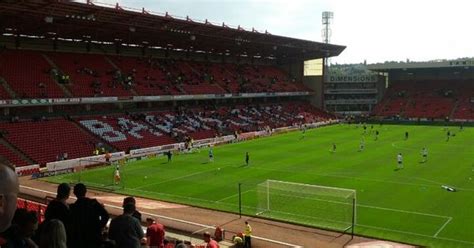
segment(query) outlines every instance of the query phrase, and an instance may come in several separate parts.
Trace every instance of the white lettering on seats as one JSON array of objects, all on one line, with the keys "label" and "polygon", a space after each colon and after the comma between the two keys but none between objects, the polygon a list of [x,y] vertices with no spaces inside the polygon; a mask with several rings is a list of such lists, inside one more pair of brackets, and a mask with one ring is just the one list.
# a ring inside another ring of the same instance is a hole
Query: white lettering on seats
[{"label": "white lettering on seats", "polygon": [[113,129],[113,127],[106,123],[96,120],[81,120],[80,123],[85,127],[91,131],[93,133],[109,142],[116,142],[125,141],[127,140],[126,135],[122,133]]}]

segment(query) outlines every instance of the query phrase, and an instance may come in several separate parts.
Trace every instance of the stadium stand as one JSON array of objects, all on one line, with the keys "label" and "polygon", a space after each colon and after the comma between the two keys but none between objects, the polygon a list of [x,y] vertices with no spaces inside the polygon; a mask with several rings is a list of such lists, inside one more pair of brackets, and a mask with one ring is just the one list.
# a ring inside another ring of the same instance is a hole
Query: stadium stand
[{"label": "stadium stand", "polygon": [[[268,127],[273,128],[288,126],[303,123],[315,122],[332,118],[333,116],[316,108],[304,102],[290,102],[279,104],[242,105],[231,106],[180,108],[176,110],[144,111],[125,114],[112,113],[103,115],[79,116],[69,118],[47,118],[43,117],[32,120],[21,120],[0,123],[0,129],[4,139],[19,151],[40,165],[60,159],[62,154],[67,153],[69,159],[90,156],[98,143],[107,144],[119,151],[128,151],[132,149],[156,146],[180,142],[191,138],[196,140],[214,137],[218,135],[257,131],[262,130]],[[0,149],[7,159],[18,166],[27,165],[24,161],[6,147],[0,146]]]},{"label": "stadium stand", "polygon": [[112,56],[110,58],[112,62],[120,68],[122,76],[131,81],[131,83],[134,87],[135,91],[140,95],[174,95],[182,93],[173,85],[168,82],[165,68],[157,63],[152,63],[152,61],[134,57]]},{"label": "stadium stand", "polygon": [[116,69],[109,63],[103,55],[89,54],[56,53],[48,53],[47,56],[52,59],[62,72],[70,76],[69,86],[73,95],[78,97],[97,96],[127,96],[132,95],[119,76]]},{"label": "stadium stand", "polygon": [[84,128],[114,147],[122,151],[127,151],[134,148],[140,148],[156,146],[166,144],[174,143],[174,140],[160,132],[152,129],[148,125],[137,119],[132,119],[128,116],[124,115],[110,115],[108,116],[99,116],[81,117],[78,121]]},{"label": "stadium stand", "polygon": [[[469,117],[468,110],[471,96],[473,91],[469,92],[469,83],[445,81],[423,81],[421,82],[395,82],[388,88],[382,101],[378,104],[374,110],[374,114],[378,116],[393,116],[400,115],[401,117],[414,118],[444,119],[451,116],[454,111],[454,118],[463,119],[462,117]],[[458,109],[455,111],[456,105]]]},{"label": "stadium stand", "polygon": [[64,93],[61,89],[49,74],[51,67],[42,55],[38,52],[31,51],[7,50],[0,53],[0,75],[16,93],[19,98],[28,98],[65,97]]},{"label": "stadium stand", "polygon": [[9,99],[11,98],[7,91],[5,89],[2,84],[4,84],[4,83],[0,77],[0,98],[3,99]]},{"label": "stadium stand", "polygon": [[[271,66],[225,64],[191,61],[185,61],[117,56],[107,57],[103,55],[71,53],[6,50],[1,55],[4,62],[0,66],[0,74],[17,94],[20,98],[53,97],[64,97],[65,94],[54,80],[59,75],[67,75],[67,82],[62,82],[74,97],[125,96],[133,95],[132,88],[139,95],[166,95],[199,94],[248,93],[312,91],[301,84],[291,79],[281,70]],[[0,96],[4,99],[9,99],[8,93],[0,86]],[[52,65],[48,64],[48,58]]]},{"label": "stadium stand", "polygon": [[22,209],[27,209],[25,210],[36,212],[38,217],[38,223],[42,223],[45,217],[44,215],[46,210],[46,205],[37,202],[19,198],[17,200],[17,208]]},{"label": "stadium stand", "polygon": [[15,123],[0,123],[0,128],[3,132],[4,138],[11,144],[30,158],[39,164],[43,165],[49,162],[58,160],[58,156],[64,153],[68,153],[68,158],[75,158],[89,156],[92,154],[95,144],[100,143],[97,139],[80,130],[75,124],[70,121],[62,119],[49,119],[51,120],[22,121]]},{"label": "stadium stand", "polygon": [[3,144],[0,143],[0,152],[1,156],[2,156],[16,166],[24,166],[28,165],[28,162],[15,153],[9,148]]},{"label": "stadium stand", "polygon": [[268,126],[272,128],[295,125],[295,123],[312,122],[331,118],[332,116],[307,104],[298,102],[286,104],[253,106],[219,107],[217,109],[207,110],[201,108],[181,109],[175,111],[145,112],[123,115],[95,116],[80,117],[76,120],[87,130],[117,149],[127,151],[133,148],[141,148],[174,143],[186,140],[189,136],[195,139],[210,138],[222,133],[231,134],[238,132],[248,132],[261,130]]},{"label": "stadium stand", "polygon": [[453,118],[455,119],[468,120],[473,120],[474,118],[474,86],[473,82],[467,82],[463,84],[459,90],[460,93],[458,97],[459,101],[458,101],[454,111],[453,112]]}]

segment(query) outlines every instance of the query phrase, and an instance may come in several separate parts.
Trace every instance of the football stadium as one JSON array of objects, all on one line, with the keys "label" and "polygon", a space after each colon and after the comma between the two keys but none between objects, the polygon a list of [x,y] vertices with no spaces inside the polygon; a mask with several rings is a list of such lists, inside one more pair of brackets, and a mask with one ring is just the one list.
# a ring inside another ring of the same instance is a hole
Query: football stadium
[{"label": "football stadium", "polygon": [[416,61],[340,64],[330,62],[350,47],[329,43],[333,12],[322,12],[323,42],[282,36],[250,28],[157,12],[137,6],[127,6],[89,1],[37,0],[0,2],[0,247],[212,247],[474,247],[474,58]]}]

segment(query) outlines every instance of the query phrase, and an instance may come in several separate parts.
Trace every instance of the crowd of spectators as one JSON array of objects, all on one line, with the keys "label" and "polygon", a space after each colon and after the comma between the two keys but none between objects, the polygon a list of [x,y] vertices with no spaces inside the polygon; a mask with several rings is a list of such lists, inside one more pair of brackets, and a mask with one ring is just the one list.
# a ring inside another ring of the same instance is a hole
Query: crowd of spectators
[{"label": "crowd of spectators", "polygon": [[102,203],[94,199],[87,197],[87,187],[81,183],[76,184],[72,190],[76,198],[74,203],[68,204],[71,188],[69,184],[63,183],[58,186],[56,198],[50,201],[44,213],[44,220],[40,223],[38,213],[24,208],[17,208],[17,196],[19,192],[19,183],[13,167],[4,162],[0,162],[0,247],[5,248],[111,248],[130,248],[201,247],[218,248],[220,244],[213,240],[208,232],[204,233],[202,245],[195,245],[181,241],[171,242],[165,238],[165,227],[155,219],[150,217],[146,218],[146,232],[142,227],[142,215],[136,208],[136,200],[132,197],[127,197],[122,201],[123,213],[112,219]]}]

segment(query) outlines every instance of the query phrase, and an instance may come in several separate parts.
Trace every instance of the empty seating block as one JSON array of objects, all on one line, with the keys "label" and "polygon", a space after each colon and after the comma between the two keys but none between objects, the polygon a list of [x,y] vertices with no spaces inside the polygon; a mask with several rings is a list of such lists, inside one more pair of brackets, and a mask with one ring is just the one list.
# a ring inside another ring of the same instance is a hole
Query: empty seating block
[{"label": "empty seating block", "polygon": [[[63,73],[69,76],[70,81],[67,86],[74,97],[127,96],[133,95],[132,88],[139,95],[168,95],[201,94],[246,93],[277,92],[312,91],[300,83],[290,79],[286,73],[275,66],[223,64],[206,62],[163,59],[142,58],[119,56],[109,56],[93,54],[49,52],[45,54],[58,68]],[[50,75],[51,67],[42,52],[7,50],[0,55],[0,74],[20,97],[29,98],[64,97],[64,93]],[[10,97],[0,88],[0,99]]]},{"label": "empty seating block", "polygon": [[24,160],[18,155],[9,148],[2,144],[0,144],[0,155],[2,156],[9,161],[9,162],[18,167],[20,166],[24,166],[28,165],[28,162]]},{"label": "empty seating block", "polygon": [[25,154],[38,163],[44,165],[45,163],[57,160],[57,156],[64,153],[68,153],[68,159],[88,156],[92,155],[93,147],[98,141],[93,137],[82,131],[73,123],[69,121],[61,119],[52,120],[37,122],[4,123],[0,123],[0,130],[7,132],[4,136],[8,141]]},{"label": "empty seating block", "polygon": [[49,53],[48,56],[52,59],[62,72],[70,76],[70,81],[69,86],[73,95],[78,97],[97,96],[130,96],[131,94],[125,87],[124,83],[114,80],[115,73],[115,69],[106,59],[104,55],[88,54],[56,53]]},{"label": "empty seating block", "polygon": [[0,100],[5,99],[9,99],[11,98],[7,91],[4,88],[1,84],[1,80],[0,83]]},{"label": "empty seating block", "polygon": [[30,51],[18,51],[6,50],[0,54],[0,77],[3,77],[10,86],[17,94],[18,98],[59,98],[64,97],[64,93],[52,78],[49,73],[51,67],[41,54],[40,52]]},{"label": "empty seating block", "polygon": [[111,61],[120,68],[122,74],[127,77],[129,76],[133,77],[133,89],[140,95],[161,95],[180,94],[179,90],[167,80],[167,76],[163,66],[156,62],[149,60],[131,57],[124,57],[114,56],[110,57]]},{"label": "empty seating block", "polygon": [[[394,82],[387,90],[382,101],[375,107],[373,113],[378,116],[394,116],[398,115],[409,118],[428,118],[443,119],[450,116],[456,108],[456,102],[459,102],[457,109],[465,107],[466,99],[469,98],[470,93],[466,94],[470,90],[463,90],[471,84],[467,82],[435,81],[425,81],[421,82]],[[454,117],[458,113],[454,111]]]}]

